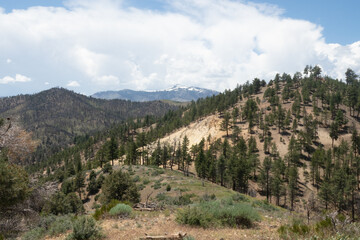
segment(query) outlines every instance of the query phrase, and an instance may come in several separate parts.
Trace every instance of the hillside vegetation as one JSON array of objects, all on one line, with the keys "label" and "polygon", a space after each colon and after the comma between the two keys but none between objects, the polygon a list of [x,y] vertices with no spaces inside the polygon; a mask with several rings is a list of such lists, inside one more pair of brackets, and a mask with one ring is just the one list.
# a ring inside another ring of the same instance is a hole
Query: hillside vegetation
[{"label": "hillside vegetation", "polygon": [[15,121],[19,121],[25,130],[32,132],[34,138],[40,141],[39,147],[36,153],[32,158],[32,162],[38,162],[47,158],[52,154],[59,151],[73,143],[76,136],[90,135],[132,118],[145,117],[146,115],[159,116],[176,107],[159,101],[141,103],[122,100],[104,100],[91,98],[65,89],[58,88],[55,88],[32,95],[21,95],[13,97],[0,98],[0,115],[4,118],[11,118]]},{"label": "hillside vegetation", "polygon": [[[230,239],[249,238],[253,239],[276,238],[291,239],[316,237],[316,239],[351,239],[358,236],[360,173],[360,127],[359,123],[360,105],[360,79],[351,69],[347,69],[345,82],[321,75],[321,67],[306,66],[303,73],[277,75],[267,83],[258,79],[216,96],[200,99],[176,110],[171,110],[158,119],[148,117],[116,125],[93,136],[79,138],[75,145],[55,154],[39,164],[27,167],[39,183],[57,183],[60,191],[45,204],[41,211],[45,214],[47,209],[54,214],[65,214],[64,210],[56,207],[56,203],[63,202],[72,206],[73,213],[87,213],[104,222],[97,223],[105,228],[109,239],[114,239],[118,236],[137,238],[146,233],[163,236],[166,227],[176,230],[184,230],[197,239]],[[127,207],[119,204],[134,206],[140,200],[150,212],[137,211],[132,215]]]}]

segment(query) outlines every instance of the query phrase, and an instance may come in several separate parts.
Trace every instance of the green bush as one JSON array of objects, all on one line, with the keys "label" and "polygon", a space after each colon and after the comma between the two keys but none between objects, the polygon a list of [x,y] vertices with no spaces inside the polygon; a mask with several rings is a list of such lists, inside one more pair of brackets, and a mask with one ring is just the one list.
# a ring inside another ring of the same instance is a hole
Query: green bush
[{"label": "green bush", "polygon": [[93,216],[95,220],[100,220],[101,218],[104,214],[109,212],[110,210],[111,209],[116,206],[116,205],[120,203],[120,201],[114,199],[110,201],[111,202],[107,204],[102,206],[100,209],[96,209],[95,214],[94,212]]},{"label": "green bush", "polygon": [[176,218],[177,222],[194,226],[198,226],[206,228],[211,227],[225,226],[232,227],[245,227],[249,228],[252,227],[253,223],[260,220],[260,217],[257,211],[250,205],[246,203],[232,203],[229,201],[225,202],[215,201],[205,201],[195,205],[178,211]]},{"label": "green bush", "polygon": [[156,169],[152,172],[151,176],[157,176],[163,174],[164,174],[165,171],[162,169]]},{"label": "green bush", "polygon": [[63,182],[61,186],[61,191],[66,195],[70,193],[75,191],[74,182],[72,179],[67,179],[64,181]]},{"label": "green bush", "polygon": [[136,185],[132,180],[129,174],[123,172],[121,170],[114,172],[106,177],[102,186],[102,195],[100,199],[102,203],[109,203],[112,199],[116,199],[122,201],[129,201],[135,203],[139,202],[140,198],[140,195]]},{"label": "green bush", "polygon": [[205,194],[203,195],[201,200],[204,201],[211,201],[216,200],[216,195],[214,194],[211,195]]},{"label": "green bush", "polygon": [[259,207],[267,211],[278,211],[278,209],[273,205],[268,202],[269,201],[263,200],[257,200],[253,201],[253,203],[254,208],[255,207]]},{"label": "green bush", "polygon": [[249,202],[249,200],[245,195],[238,193],[232,196],[232,200],[236,202]]},{"label": "green bush", "polygon": [[50,224],[49,231],[48,229],[47,235],[54,236],[56,236],[62,233],[64,233],[72,228],[73,221],[72,223],[72,221],[73,217],[70,215],[65,215],[63,216],[58,216],[53,223]]},{"label": "green bush", "polygon": [[25,170],[21,167],[14,164],[7,163],[3,158],[4,151],[0,153],[0,209],[12,206],[26,199],[29,195],[31,190],[29,187],[29,179],[27,174]]},{"label": "green bush", "polygon": [[38,240],[42,239],[45,235],[46,231],[44,228],[40,227],[37,227],[27,232],[23,235],[21,239],[24,240]]},{"label": "green bush", "polygon": [[26,240],[30,240],[43,239],[45,235],[46,236],[55,236],[64,233],[72,228],[72,225],[73,215],[66,215],[60,216],[50,215],[46,215],[48,216],[43,216],[40,220],[37,226],[23,235],[21,239]]},{"label": "green bush", "polygon": [[125,204],[119,203],[121,204],[118,204],[114,207],[110,209],[109,213],[111,216],[115,216],[126,217],[130,216],[132,212],[132,208],[129,206]]},{"label": "green bush", "polygon": [[140,177],[141,176],[137,175],[133,178],[133,182],[139,182],[140,181]]},{"label": "green bush", "polygon": [[192,204],[192,202],[191,198],[195,197],[197,195],[193,194],[185,194],[181,196],[177,199],[175,199],[174,204],[174,205],[183,206],[187,205]]},{"label": "green bush", "polygon": [[66,195],[62,192],[57,192],[51,197],[49,201],[46,202],[43,211],[46,214],[53,214],[57,215],[59,214],[78,213],[82,213],[84,212],[84,208],[82,202],[78,196],[73,192]]},{"label": "green bush", "polygon": [[102,235],[99,228],[97,227],[96,222],[93,218],[84,216],[81,216],[74,222],[73,227],[73,231],[67,238],[67,240],[87,240],[98,239],[102,237]]},{"label": "green bush", "polygon": [[153,186],[154,189],[157,190],[155,189],[160,189],[161,187],[161,182],[158,181],[157,180]]},{"label": "green bush", "polygon": [[171,191],[171,185],[169,183],[166,188],[166,191]]},{"label": "green bush", "polygon": [[300,220],[298,219],[293,219],[293,220],[292,224],[288,225],[290,224],[280,226],[278,230],[279,236],[284,239],[296,239],[300,237],[302,238],[312,235],[311,233],[310,235],[311,227],[305,224]]},{"label": "green bush", "polygon": [[103,167],[102,171],[104,172],[102,173],[111,173],[113,169],[112,168],[111,164],[110,163],[106,163]]},{"label": "green bush", "polygon": [[139,191],[143,190],[145,187],[145,185],[141,183],[142,184],[138,184],[137,186]]},{"label": "green bush", "polygon": [[196,196],[195,194],[186,194],[179,197],[174,197],[168,196],[164,193],[159,193],[156,197],[157,200],[164,203],[164,204],[168,205],[185,206],[193,203],[191,199],[192,198]]},{"label": "green bush", "polygon": [[146,185],[150,183],[150,180],[146,178],[146,179],[143,180],[143,185]]}]

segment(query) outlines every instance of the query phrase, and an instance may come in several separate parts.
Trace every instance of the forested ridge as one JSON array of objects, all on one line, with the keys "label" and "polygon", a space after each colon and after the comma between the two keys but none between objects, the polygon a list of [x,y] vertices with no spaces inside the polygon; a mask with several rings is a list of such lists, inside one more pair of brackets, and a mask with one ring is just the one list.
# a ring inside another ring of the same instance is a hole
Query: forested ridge
[{"label": "forested ridge", "polygon": [[89,97],[61,88],[55,88],[31,95],[22,95],[4,98],[0,98],[0,113],[3,118],[11,118],[21,124],[25,130],[32,132],[35,139],[39,140],[40,144],[35,154],[32,158],[32,162],[44,160],[52,154],[59,151],[73,143],[75,137],[81,135],[92,134],[110,127],[115,124],[122,122],[130,118],[143,117],[147,115],[159,116],[171,109],[175,109],[175,106],[157,101],[143,103],[120,100],[102,100]]}]

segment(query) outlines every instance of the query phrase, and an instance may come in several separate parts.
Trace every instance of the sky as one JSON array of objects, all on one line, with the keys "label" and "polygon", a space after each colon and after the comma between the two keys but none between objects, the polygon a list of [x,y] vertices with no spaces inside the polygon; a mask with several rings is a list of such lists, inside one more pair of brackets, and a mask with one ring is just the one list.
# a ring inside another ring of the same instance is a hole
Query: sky
[{"label": "sky", "polygon": [[137,0],[0,0],[0,96],[34,93],[54,87],[62,87],[88,95],[99,91],[127,89],[142,90],[159,90],[169,88],[176,84],[201,87],[222,91],[226,89],[231,89],[256,77],[267,80],[272,79],[276,73],[294,73],[303,70],[306,65],[319,65],[323,70],[323,74],[342,79],[347,68],[351,68],[360,75],[360,16],[357,12],[360,7],[360,1],[354,0],[337,1],[333,0],[300,1],[286,0]]}]

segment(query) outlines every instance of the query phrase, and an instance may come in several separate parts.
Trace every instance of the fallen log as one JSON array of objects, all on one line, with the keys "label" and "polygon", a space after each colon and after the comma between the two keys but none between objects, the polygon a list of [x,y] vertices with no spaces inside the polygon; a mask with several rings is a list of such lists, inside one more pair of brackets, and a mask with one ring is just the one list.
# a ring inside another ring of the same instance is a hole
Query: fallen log
[{"label": "fallen log", "polygon": [[141,240],[182,240],[186,237],[187,233],[183,233],[179,232],[180,233],[168,236],[146,236],[139,239]]}]

